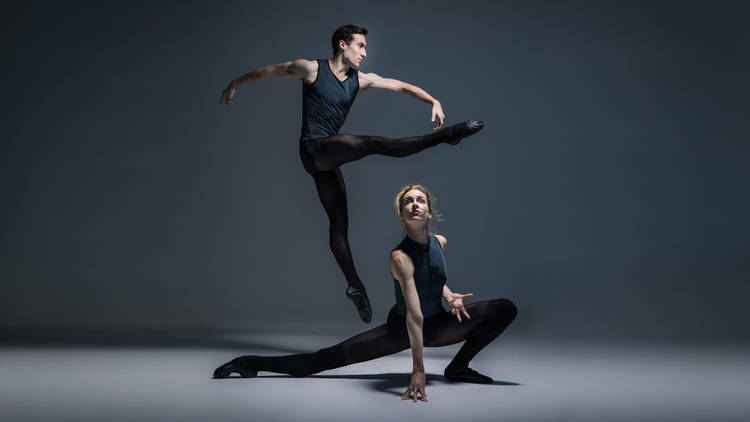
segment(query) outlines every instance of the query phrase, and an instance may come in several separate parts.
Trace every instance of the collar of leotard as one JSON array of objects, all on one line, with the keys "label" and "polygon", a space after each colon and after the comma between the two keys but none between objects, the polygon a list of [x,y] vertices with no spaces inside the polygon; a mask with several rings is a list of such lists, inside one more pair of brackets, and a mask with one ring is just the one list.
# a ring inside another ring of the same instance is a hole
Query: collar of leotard
[{"label": "collar of leotard", "polygon": [[421,244],[410,238],[407,234],[402,242],[405,248],[423,251],[427,251],[430,246],[430,239],[431,235],[428,235],[426,244]]}]

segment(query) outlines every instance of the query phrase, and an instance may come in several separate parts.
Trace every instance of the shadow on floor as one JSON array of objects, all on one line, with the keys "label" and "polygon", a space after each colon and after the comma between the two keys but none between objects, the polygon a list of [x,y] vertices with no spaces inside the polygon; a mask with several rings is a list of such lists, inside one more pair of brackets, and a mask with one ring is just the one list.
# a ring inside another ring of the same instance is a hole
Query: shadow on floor
[{"label": "shadow on floor", "polygon": [[[370,380],[374,382],[368,384],[371,390],[401,396],[410,379],[409,373],[380,373],[378,374],[324,375],[312,375],[304,378],[335,379],[343,379]],[[453,384],[461,384],[449,381],[442,375],[431,373],[427,373],[427,385],[435,385],[436,383]],[[495,380],[489,385],[510,386],[520,386],[521,384],[512,382]],[[262,375],[255,378],[283,378],[296,379],[298,378],[286,375]],[[245,379],[239,376],[231,376],[223,379]]]}]

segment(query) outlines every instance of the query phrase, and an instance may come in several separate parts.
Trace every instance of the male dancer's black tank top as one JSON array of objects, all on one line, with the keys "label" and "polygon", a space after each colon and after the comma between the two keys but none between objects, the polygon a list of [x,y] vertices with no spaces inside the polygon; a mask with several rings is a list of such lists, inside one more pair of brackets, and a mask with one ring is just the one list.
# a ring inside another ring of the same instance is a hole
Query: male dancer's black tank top
[{"label": "male dancer's black tank top", "polygon": [[[435,236],[429,235],[427,245],[421,245],[407,236],[394,250],[401,250],[411,258],[414,266],[414,279],[420,302],[421,309],[424,319],[444,311],[442,307],[442,289],[446,282],[447,270],[447,263],[441,245]],[[406,316],[406,303],[399,284],[398,280],[394,279],[396,302],[394,306],[396,312],[403,316]]]},{"label": "male dancer's black tank top", "polygon": [[308,140],[336,135],[343,124],[359,89],[358,72],[354,67],[350,67],[347,73],[347,78],[343,81],[338,80],[331,70],[327,59],[318,59],[317,79],[311,84],[303,84],[303,102],[301,140]]}]

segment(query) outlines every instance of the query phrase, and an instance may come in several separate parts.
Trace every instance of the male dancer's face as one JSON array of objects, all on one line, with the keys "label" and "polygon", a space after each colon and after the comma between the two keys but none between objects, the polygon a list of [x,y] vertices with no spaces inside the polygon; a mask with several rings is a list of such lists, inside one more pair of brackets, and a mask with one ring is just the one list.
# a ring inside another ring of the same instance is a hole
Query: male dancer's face
[{"label": "male dancer's face", "polygon": [[426,195],[420,189],[412,189],[403,196],[401,214],[403,220],[407,221],[412,220],[421,221],[431,219],[431,215]]},{"label": "male dancer's face", "polygon": [[366,56],[366,40],[364,35],[360,34],[353,34],[353,40],[347,45],[343,43],[342,52],[344,60],[347,64],[358,68]]}]

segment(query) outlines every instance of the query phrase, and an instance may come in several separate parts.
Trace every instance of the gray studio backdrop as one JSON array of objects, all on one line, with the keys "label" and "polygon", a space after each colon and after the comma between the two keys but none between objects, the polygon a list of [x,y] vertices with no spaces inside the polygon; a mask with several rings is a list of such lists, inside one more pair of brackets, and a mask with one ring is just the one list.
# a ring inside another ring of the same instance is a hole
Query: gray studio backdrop
[{"label": "gray studio backdrop", "polygon": [[[392,196],[405,183],[421,182],[435,191],[444,220],[433,228],[448,237],[449,285],[458,292],[476,292],[476,300],[507,296],[521,309],[513,332],[530,336],[663,338],[674,339],[748,339],[746,307],[750,291],[748,93],[748,7],[746,2],[377,2],[114,2],[19,3],[3,12],[2,239],[0,254],[2,329],[29,327],[243,328],[274,320],[328,321],[357,319],[352,305],[344,298],[345,282],[328,248],[327,219],[298,157],[302,82],[284,78],[241,87],[231,107],[218,105],[219,93],[231,78],[259,66],[293,59],[330,57],[330,32],[339,24],[354,23],[369,28],[368,56],[360,69],[418,84],[441,101],[450,123],[473,118],[486,121],[486,129],[458,147],[440,146],[408,158],[369,157],[343,167],[349,194],[350,236],[355,262],[373,300],[376,324],[383,320],[394,299],[387,254],[404,235],[392,207]],[[341,132],[403,136],[430,131],[429,107],[401,94],[368,91],[358,98]]]}]

